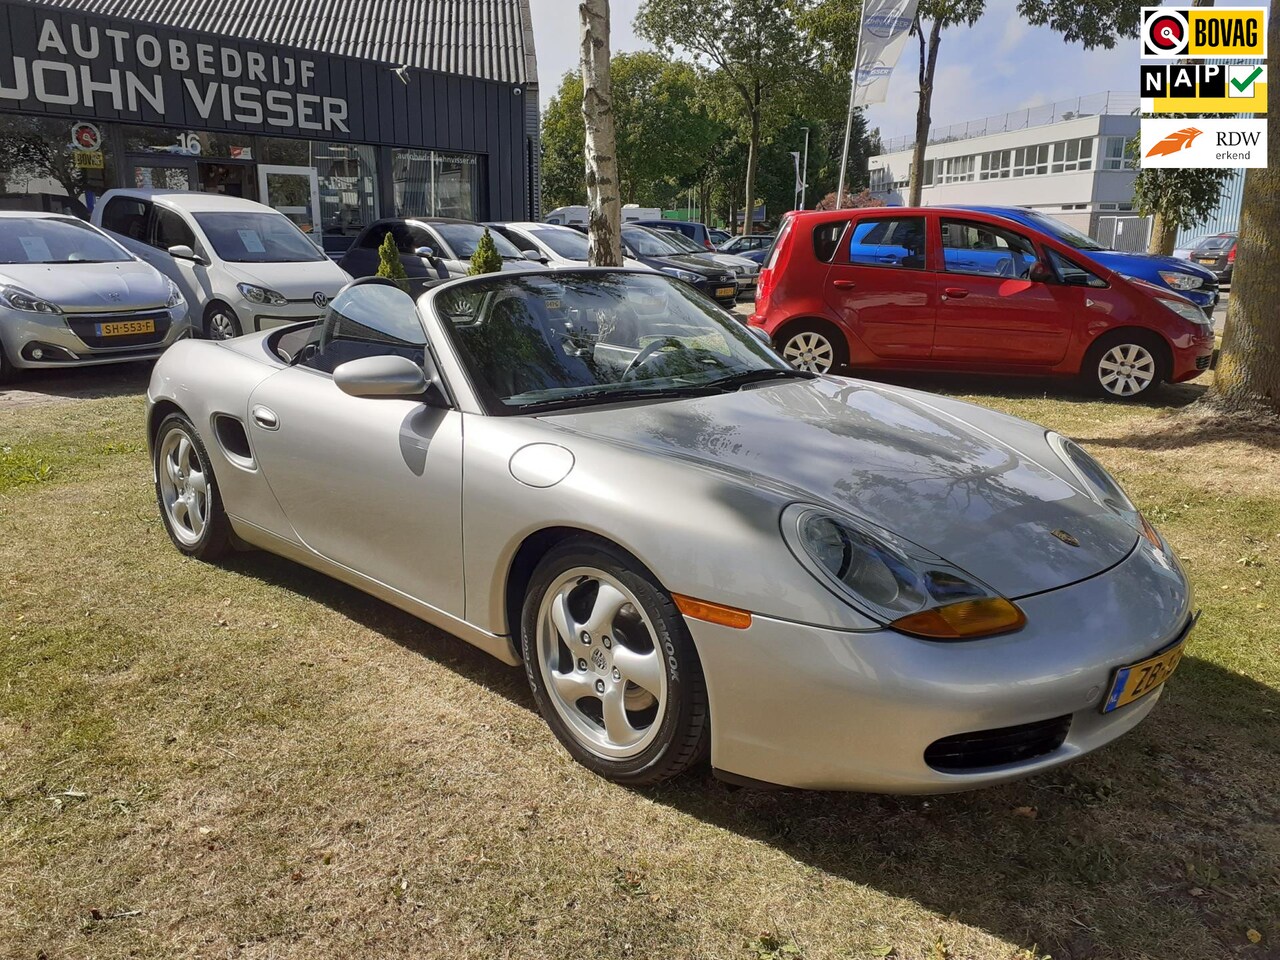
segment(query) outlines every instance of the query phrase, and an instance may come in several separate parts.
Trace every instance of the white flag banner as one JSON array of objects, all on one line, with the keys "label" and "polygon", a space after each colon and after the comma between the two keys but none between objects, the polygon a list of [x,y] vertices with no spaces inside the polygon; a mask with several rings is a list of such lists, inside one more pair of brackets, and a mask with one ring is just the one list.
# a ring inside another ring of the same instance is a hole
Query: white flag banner
[{"label": "white flag banner", "polygon": [[803,184],[801,173],[801,153],[798,151],[792,151],[791,154],[793,160],[795,171],[795,180],[794,191],[797,192],[802,188]]},{"label": "white flag banner", "polygon": [[865,105],[885,102],[890,77],[908,39],[909,31],[916,16],[918,0],[864,0],[861,28],[858,40],[854,78],[854,105]]}]

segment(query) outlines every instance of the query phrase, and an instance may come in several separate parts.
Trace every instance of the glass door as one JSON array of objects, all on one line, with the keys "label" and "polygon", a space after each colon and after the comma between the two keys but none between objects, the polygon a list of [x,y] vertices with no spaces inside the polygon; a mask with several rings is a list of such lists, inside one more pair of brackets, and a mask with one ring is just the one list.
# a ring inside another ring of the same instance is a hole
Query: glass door
[{"label": "glass door", "polygon": [[260,201],[288,217],[322,249],[322,232],[317,171],[314,167],[269,165],[263,164],[258,167]]},{"label": "glass door", "polygon": [[170,191],[191,191],[195,182],[195,160],[177,157],[133,156],[129,158],[128,170],[125,177],[125,184],[138,189],[154,189]]}]

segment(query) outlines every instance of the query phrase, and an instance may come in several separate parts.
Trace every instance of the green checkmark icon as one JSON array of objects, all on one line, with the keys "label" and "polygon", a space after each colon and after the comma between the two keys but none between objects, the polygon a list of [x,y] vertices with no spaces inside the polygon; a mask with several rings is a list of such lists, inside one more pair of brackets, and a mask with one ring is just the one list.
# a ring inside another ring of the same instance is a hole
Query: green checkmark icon
[{"label": "green checkmark icon", "polygon": [[1253,83],[1262,72],[1262,67],[1257,67],[1249,76],[1242,81],[1234,79],[1230,80],[1232,84],[1239,92],[1243,93],[1248,86]]}]

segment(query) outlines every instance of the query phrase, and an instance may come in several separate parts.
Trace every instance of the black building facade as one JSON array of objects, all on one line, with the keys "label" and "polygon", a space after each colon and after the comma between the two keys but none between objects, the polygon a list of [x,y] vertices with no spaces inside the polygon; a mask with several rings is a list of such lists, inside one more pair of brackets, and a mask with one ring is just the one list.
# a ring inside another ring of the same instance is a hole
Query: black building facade
[{"label": "black building facade", "polygon": [[262,0],[233,4],[210,0],[0,0],[0,207],[67,209],[83,214],[107,188],[136,187],[219,192],[254,199],[278,208],[337,251],[365,224],[378,216],[453,216],[474,219],[536,219],[538,215],[538,101],[528,0]]}]

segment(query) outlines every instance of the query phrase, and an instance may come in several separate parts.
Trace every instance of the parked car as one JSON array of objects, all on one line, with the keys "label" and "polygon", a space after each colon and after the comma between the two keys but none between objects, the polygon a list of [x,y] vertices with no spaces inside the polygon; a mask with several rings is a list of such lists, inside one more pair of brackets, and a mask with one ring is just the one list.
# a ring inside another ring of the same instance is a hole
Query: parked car
[{"label": "parked car", "polygon": [[705,225],[699,222],[656,218],[632,221],[637,225],[657,229],[677,231],[681,233],[703,248],[709,251],[715,250],[708,229]]},{"label": "parked car", "polygon": [[0,211],[0,383],[10,378],[15,369],[70,367],[152,359],[175,341],[190,334],[186,302],[175,284],[95,227],[75,217],[40,212]]},{"label": "parked car", "polygon": [[[453,277],[465,276],[470,267],[470,261],[486,229],[484,225],[472,221],[446,218],[388,218],[374,222],[360,234],[340,262],[341,267],[356,278],[375,276],[380,263],[379,248],[389,232],[393,237],[409,280],[410,292],[416,296],[434,284]],[[489,231],[501,259],[503,271],[543,268],[529,260],[515,245],[499,232]]]},{"label": "parked car", "polygon": [[773,234],[752,234],[744,236],[733,236],[718,244],[716,249],[724,253],[741,255],[751,251],[766,250],[772,245],[774,238]]},{"label": "parked car", "polygon": [[[553,209],[545,216],[545,222],[556,225],[573,226],[585,226],[588,221],[589,212],[586,205],[572,205]],[[640,207],[636,205],[623,205],[621,209],[621,217],[623,222],[631,222],[643,219],[661,218],[661,209],[651,207]]]},{"label": "parked car", "polygon": [[1238,233],[1221,233],[1203,239],[1191,250],[1190,257],[1192,261],[1213,271],[1220,283],[1225,285],[1231,283],[1238,242]]},{"label": "parked car", "polygon": [[728,269],[733,273],[738,284],[738,299],[752,300],[755,296],[760,268],[759,263],[742,257],[713,250],[708,251],[704,250],[682,233],[677,231],[669,231],[664,228],[661,233],[678,247],[691,254],[696,254],[705,259]]},{"label": "parked car", "polygon": [[[530,259],[551,269],[579,269],[587,265],[588,253],[588,241],[585,234],[571,227],[535,222],[507,222],[503,223],[488,223],[490,229],[502,235]],[[640,261],[625,257],[623,266],[647,269]]]},{"label": "parked car", "polygon": [[1135,252],[1111,250],[1057,218],[1023,207],[967,206],[961,208],[1005,217],[1052,237],[1059,242],[1086,255],[1093,261],[1123,276],[1135,278],[1180,293],[1198,306],[1211,318],[1220,297],[1218,279],[1214,272],[1197,264],[1173,257],[1164,257]]},{"label": "parked car", "polygon": [[708,227],[708,234],[714,246],[718,247],[722,244],[731,239],[732,235],[725,230],[713,227]]},{"label": "parked car", "polygon": [[194,327],[209,339],[223,339],[319,316],[327,303],[351,278],[287,217],[268,206],[240,198],[210,193],[128,189],[107,190],[93,210],[93,223],[112,233],[124,246],[176,282],[188,301]]},{"label": "parked car", "polygon": [[1191,380],[1209,367],[1214,344],[1213,326],[1196,304],[1169,289],[1119,274],[1084,252],[1021,223],[968,209],[934,208],[876,208],[788,214],[760,282],[752,324],[768,333],[785,357],[798,368],[824,372],[843,367],[977,372],[997,374],[1076,376],[1106,396],[1129,400],[1146,394],[1162,382]]},{"label": "parked car", "polygon": [[688,283],[723,305],[732,308],[736,303],[738,291],[737,277],[733,271],[707,258],[705,252],[691,253],[676,244],[671,233],[625,223],[621,230],[624,253],[648,267],[678,278]]},{"label": "parked car", "polygon": [[597,774],[629,785],[659,782],[706,761],[726,779],[808,788],[932,794],[986,787],[1059,767],[1128,733],[1152,712],[1196,622],[1191,589],[1177,555],[1102,467],[1075,443],[1042,427],[951,398],[792,370],[739,323],[675,280],[650,271],[588,270],[492,274],[441,283],[416,301],[385,279],[354,281],[331,303],[324,320],[225,343],[185,341],[162,356],[149,385],[146,430],[160,515],[177,550],[208,562],[228,554],[234,539],[296,561],[371,593],[523,670],[544,720],[572,756]]}]

